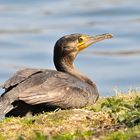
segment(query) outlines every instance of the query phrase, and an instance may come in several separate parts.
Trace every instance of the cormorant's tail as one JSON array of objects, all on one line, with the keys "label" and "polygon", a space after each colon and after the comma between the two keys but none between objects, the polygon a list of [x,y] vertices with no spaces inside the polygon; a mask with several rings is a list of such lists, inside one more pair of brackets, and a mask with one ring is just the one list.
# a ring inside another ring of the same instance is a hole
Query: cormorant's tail
[{"label": "cormorant's tail", "polygon": [[4,96],[0,96],[0,120],[4,119],[6,114],[10,111],[13,107],[7,97],[6,99]]},{"label": "cormorant's tail", "polygon": [[2,97],[0,97],[0,119],[1,121],[4,117],[5,119],[4,108],[4,103]]}]

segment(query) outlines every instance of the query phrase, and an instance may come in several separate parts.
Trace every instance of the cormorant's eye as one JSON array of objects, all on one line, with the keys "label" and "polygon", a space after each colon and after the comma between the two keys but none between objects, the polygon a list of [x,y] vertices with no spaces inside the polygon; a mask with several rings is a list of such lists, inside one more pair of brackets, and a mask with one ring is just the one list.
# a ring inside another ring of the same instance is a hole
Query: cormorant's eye
[{"label": "cormorant's eye", "polygon": [[82,43],[83,42],[83,38],[81,37],[79,37],[78,40],[79,43]]}]

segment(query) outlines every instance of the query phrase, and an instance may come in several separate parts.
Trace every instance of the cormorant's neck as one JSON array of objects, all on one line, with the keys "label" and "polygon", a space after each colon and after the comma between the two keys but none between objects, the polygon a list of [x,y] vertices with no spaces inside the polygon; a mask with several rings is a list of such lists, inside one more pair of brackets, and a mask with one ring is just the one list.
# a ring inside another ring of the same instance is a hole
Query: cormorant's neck
[{"label": "cormorant's neck", "polygon": [[74,62],[68,59],[70,58],[64,57],[60,60],[54,61],[56,69],[59,71],[61,71],[69,74],[87,83],[91,85],[93,85],[93,83],[88,77],[84,75],[74,67],[73,63]]}]

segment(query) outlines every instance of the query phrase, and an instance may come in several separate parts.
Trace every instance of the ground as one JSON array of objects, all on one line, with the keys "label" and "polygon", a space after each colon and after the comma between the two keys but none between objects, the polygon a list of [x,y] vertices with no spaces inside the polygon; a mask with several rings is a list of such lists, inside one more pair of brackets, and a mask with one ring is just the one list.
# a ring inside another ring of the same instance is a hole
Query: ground
[{"label": "ground", "polygon": [[34,116],[27,116],[22,118],[18,117],[10,117],[5,119],[0,122],[0,140],[139,140],[140,138],[140,92],[136,90],[131,90],[126,93],[122,93],[118,92],[115,96],[103,98],[102,96],[95,105],[91,106],[87,106],[81,109],[77,109],[65,110],[58,109],[53,112],[44,112],[43,114],[39,114]]}]

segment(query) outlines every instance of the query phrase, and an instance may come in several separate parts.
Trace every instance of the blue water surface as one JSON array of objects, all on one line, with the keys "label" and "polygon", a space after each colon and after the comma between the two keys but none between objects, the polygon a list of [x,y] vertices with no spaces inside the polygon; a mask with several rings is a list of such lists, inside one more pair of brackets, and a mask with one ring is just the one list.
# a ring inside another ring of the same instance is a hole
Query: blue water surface
[{"label": "blue water surface", "polygon": [[114,89],[118,89],[125,92],[130,89],[139,89],[140,85],[140,0],[66,0],[4,0],[0,0],[0,83],[2,83],[6,80],[19,69],[27,67],[55,69],[52,61],[53,53],[53,47],[57,39],[64,35],[74,33],[82,33],[94,35],[108,32],[114,34],[114,38],[110,40],[106,40],[93,45],[81,53],[76,59],[75,64],[83,73],[87,75],[96,83],[101,95],[106,96],[115,95]]}]

